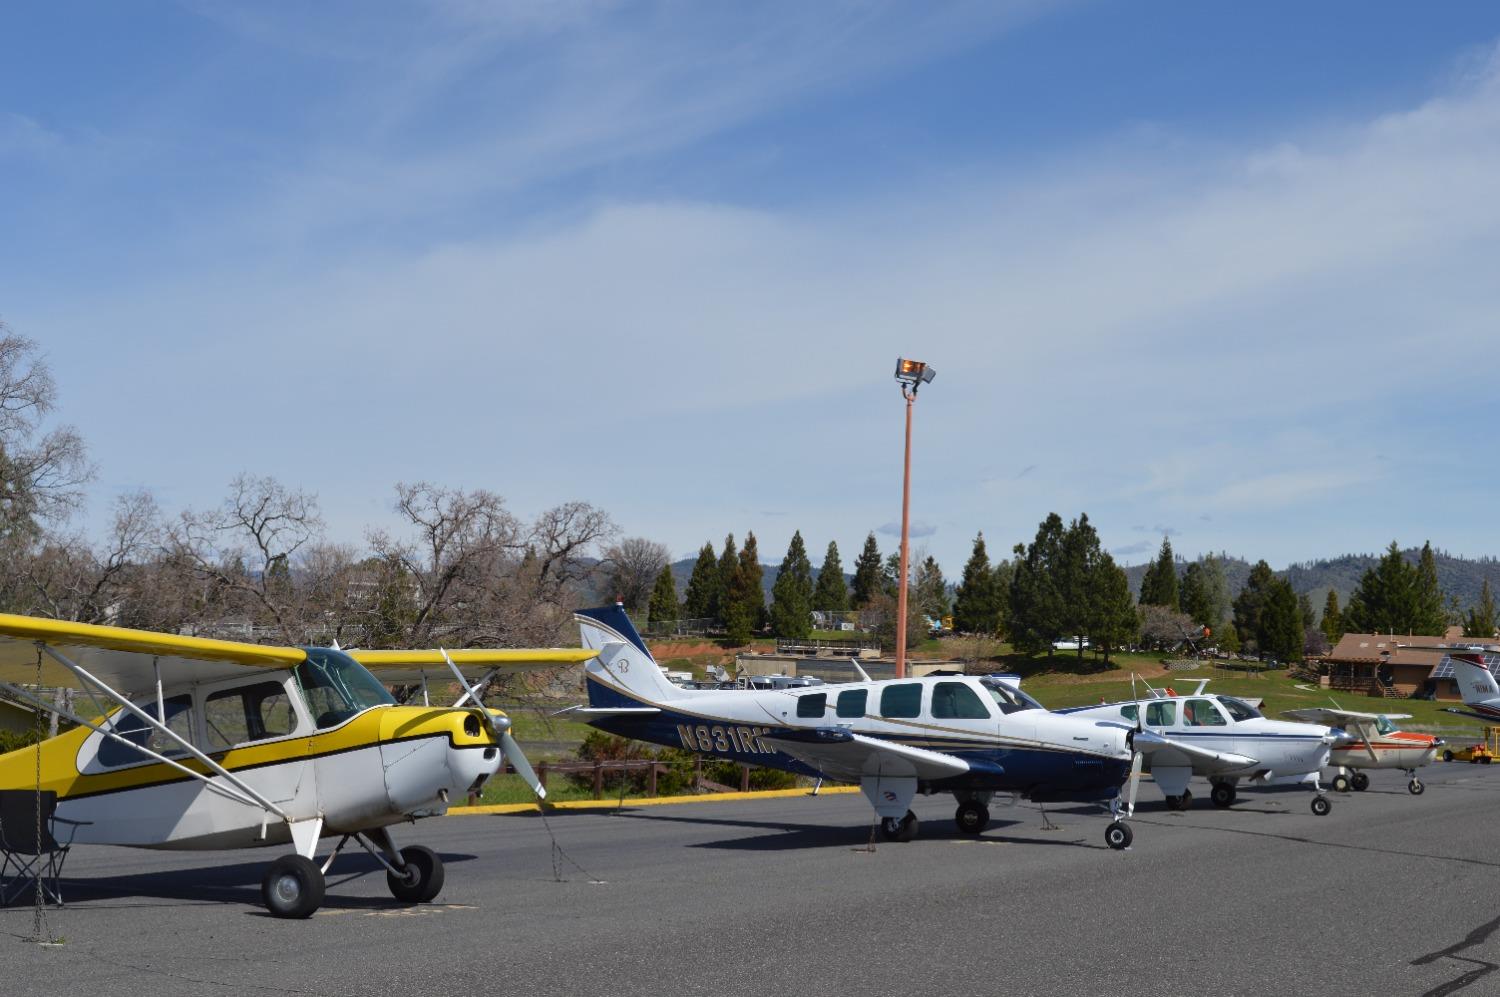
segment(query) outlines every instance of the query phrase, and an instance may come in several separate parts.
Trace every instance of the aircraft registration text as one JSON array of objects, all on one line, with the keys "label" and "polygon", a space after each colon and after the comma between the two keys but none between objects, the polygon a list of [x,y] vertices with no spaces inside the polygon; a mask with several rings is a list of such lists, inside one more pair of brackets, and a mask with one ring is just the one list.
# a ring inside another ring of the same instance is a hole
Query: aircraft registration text
[{"label": "aircraft registration text", "polygon": [[700,725],[677,725],[677,730],[683,747],[689,751],[752,754],[770,754],[774,752],[759,739],[771,729],[767,727],[719,725]]}]

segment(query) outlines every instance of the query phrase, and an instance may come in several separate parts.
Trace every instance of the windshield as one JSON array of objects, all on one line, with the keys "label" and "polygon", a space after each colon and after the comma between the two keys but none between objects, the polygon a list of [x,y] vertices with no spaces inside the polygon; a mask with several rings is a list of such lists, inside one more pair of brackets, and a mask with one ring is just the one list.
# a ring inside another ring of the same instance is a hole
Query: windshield
[{"label": "windshield", "polygon": [[394,698],[372,674],[346,653],[332,648],[307,648],[308,659],[296,669],[295,674],[317,728],[325,728],[335,726],[362,711],[374,706],[395,704]]},{"label": "windshield", "polygon": [[1380,715],[1377,720],[1376,725],[1378,733],[1382,735],[1388,735],[1396,731],[1396,726],[1386,715]]},{"label": "windshield", "polygon": [[1235,722],[1259,718],[1263,715],[1258,710],[1241,700],[1230,697],[1220,696],[1219,701]]},{"label": "windshield", "polygon": [[980,679],[983,685],[1003,714],[1032,709],[1044,709],[1037,701],[1020,690],[993,679]]}]

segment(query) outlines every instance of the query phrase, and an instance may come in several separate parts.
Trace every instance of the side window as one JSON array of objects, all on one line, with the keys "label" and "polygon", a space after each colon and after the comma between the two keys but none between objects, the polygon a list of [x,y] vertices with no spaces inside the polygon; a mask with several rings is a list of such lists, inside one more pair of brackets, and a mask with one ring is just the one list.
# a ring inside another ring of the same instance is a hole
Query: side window
[{"label": "side window", "polygon": [[796,715],[800,718],[822,718],[825,712],[827,697],[825,693],[818,693],[800,696],[797,703]]},{"label": "side window", "polygon": [[1211,701],[1206,699],[1194,699],[1186,701],[1184,708],[1184,723],[1189,726],[1227,726],[1226,720]]},{"label": "side window", "polygon": [[292,703],[282,682],[267,681],[216,692],[207,697],[204,704],[207,751],[221,751],[236,745],[290,734],[296,728],[296,717]]},{"label": "side window", "polygon": [[1121,707],[1120,712],[1122,718],[1128,721],[1135,722],[1138,715],[1138,711],[1136,705],[1129,705]]},{"label": "side window", "polygon": [[865,715],[868,695],[868,690],[864,689],[842,691],[838,694],[836,712],[838,718],[860,718]]},{"label": "side window", "polygon": [[[127,739],[131,744],[147,748],[169,758],[187,754],[178,744],[148,726],[133,714],[121,709],[112,728],[113,732]],[[184,694],[165,698],[166,726],[172,731],[191,743],[193,739],[192,726],[191,695]],[[101,766],[112,767],[151,761],[150,756],[112,738],[105,737],[98,750],[98,761]],[[158,706],[154,699],[147,703],[135,704],[155,719]]]},{"label": "side window", "polygon": [[917,718],[920,713],[922,687],[918,682],[884,687],[881,694],[880,715],[886,718]]},{"label": "side window", "polygon": [[1221,705],[1229,714],[1233,721],[1238,722],[1245,721],[1257,718],[1258,714],[1246,704],[1230,697],[1220,697],[1219,701]]},{"label": "side window", "polygon": [[1152,726],[1173,726],[1176,719],[1176,703],[1171,701],[1155,702],[1147,704],[1146,724]]},{"label": "side window", "polygon": [[990,719],[990,714],[982,701],[967,684],[959,682],[938,682],[934,688],[932,703],[932,716],[938,719]]}]

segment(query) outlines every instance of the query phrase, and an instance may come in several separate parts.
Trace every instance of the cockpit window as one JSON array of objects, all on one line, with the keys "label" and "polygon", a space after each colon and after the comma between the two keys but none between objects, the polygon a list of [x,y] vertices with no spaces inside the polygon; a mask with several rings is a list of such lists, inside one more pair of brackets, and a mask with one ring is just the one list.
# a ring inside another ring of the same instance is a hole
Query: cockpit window
[{"label": "cockpit window", "polygon": [[1043,709],[1040,703],[1017,688],[991,678],[981,678],[982,684],[1003,714],[1032,709]]},{"label": "cockpit window", "polygon": [[1120,707],[1120,713],[1122,718],[1131,722],[1135,722],[1138,717],[1138,710],[1137,706],[1132,704]]},{"label": "cockpit window", "polygon": [[934,687],[932,703],[932,714],[935,719],[989,719],[991,714],[979,697],[968,684],[960,682],[939,682]]},{"label": "cockpit window", "polygon": [[1249,704],[1235,698],[1224,696],[1218,697],[1220,703],[1229,714],[1233,721],[1238,722],[1259,718],[1263,715]]},{"label": "cockpit window", "polygon": [[1382,735],[1388,735],[1394,733],[1397,729],[1396,725],[1385,715],[1380,715],[1377,719],[1376,724],[1377,732]]},{"label": "cockpit window", "polygon": [[1211,699],[1190,699],[1184,703],[1184,721],[1187,726],[1226,726],[1227,722]]},{"label": "cockpit window", "polygon": [[384,686],[358,662],[344,652],[329,648],[307,648],[307,659],[294,671],[316,726],[321,729],[335,726],[369,707],[395,704],[395,700]]}]

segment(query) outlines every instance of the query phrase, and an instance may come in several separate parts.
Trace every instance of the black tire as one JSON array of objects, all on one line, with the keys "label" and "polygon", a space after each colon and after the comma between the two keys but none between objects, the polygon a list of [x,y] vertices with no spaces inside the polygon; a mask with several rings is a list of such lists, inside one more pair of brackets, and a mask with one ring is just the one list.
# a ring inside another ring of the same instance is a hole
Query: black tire
[{"label": "black tire", "polygon": [[1169,810],[1174,811],[1179,811],[1185,809],[1181,796],[1175,795],[1167,795],[1165,799]]},{"label": "black tire", "polygon": [[435,898],[443,887],[445,875],[441,859],[430,849],[423,846],[409,846],[399,851],[407,873],[403,878],[387,871],[387,884],[393,896],[404,903],[426,903]]},{"label": "black tire", "polygon": [[1444,750],[1442,757],[1444,762],[1452,762],[1454,759],[1454,753],[1450,750]]},{"label": "black tire", "polygon": [[1351,780],[1341,773],[1334,777],[1331,783],[1331,788],[1337,792],[1342,793],[1346,793],[1350,791],[1352,787]]},{"label": "black tire", "polygon": [[909,842],[917,836],[919,828],[919,821],[913,812],[908,811],[906,815],[900,820],[895,840],[904,843]]},{"label": "black tire", "polygon": [[1319,816],[1325,816],[1331,811],[1331,805],[1326,796],[1318,795],[1313,798],[1311,805],[1311,810],[1314,815]]},{"label": "black tire", "polygon": [[1414,779],[1408,783],[1408,790],[1413,795],[1421,795],[1425,790],[1424,784],[1418,780]]},{"label": "black tire", "polygon": [[1356,772],[1352,778],[1353,789],[1358,792],[1362,792],[1367,790],[1371,780],[1366,772]]},{"label": "black tire", "polygon": [[1189,789],[1185,789],[1180,799],[1181,803],[1181,809],[1185,811],[1190,808],[1193,800],[1193,795]]},{"label": "black tire", "polygon": [[977,836],[987,827],[990,820],[989,810],[982,804],[975,801],[966,801],[959,804],[955,813],[955,821],[960,832],[966,835]]},{"label": "black tire", "polygon": [[325,882],[320,868],[312,860],[300,855],[294,854],[278,858],[267,869],[262,878],[262,898],[267,910],[276,917],[306,919],[319,908],[324,898]]},{"label": "black tire", "polygon": [[1488,755],[1481,758],[1481,764],[1488,765],[1492,763],[1492,757]]},{"label": "black tire", "polygon": [[1227,808],[1233,804],[1237,795],[1235,787],[1227,783],[1218,783],[1213,785],[1211,792],[1211,799],[1214,806],[1220,808]]},{"label": "black tire", "polygon": [[1107,826],[1105,836],[1106,843],[1112,850],[1123,850],[1129,847],[1133,840],[1133,833],[1128,824],[1120,821],[1115,821]]}]

